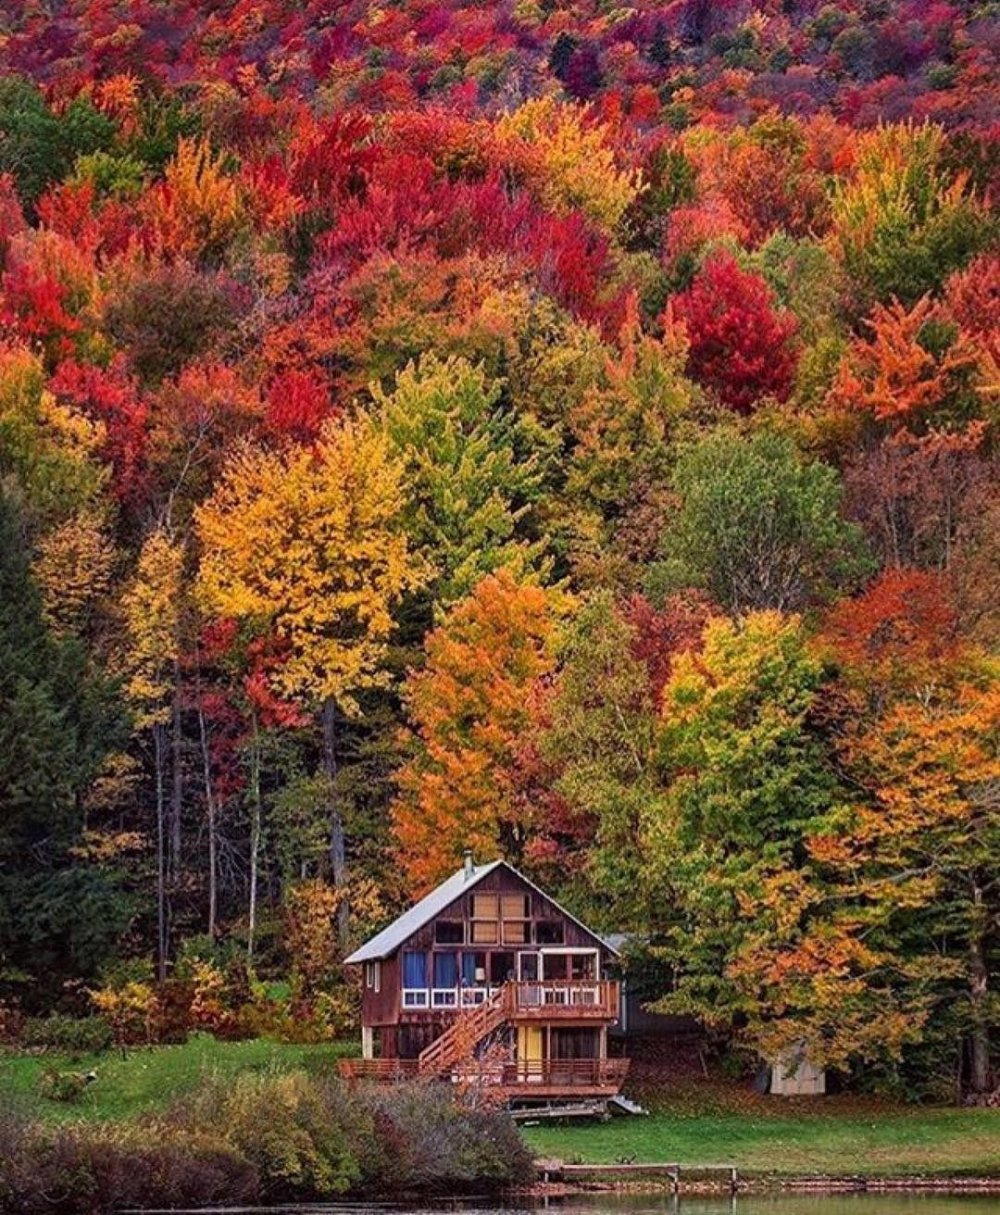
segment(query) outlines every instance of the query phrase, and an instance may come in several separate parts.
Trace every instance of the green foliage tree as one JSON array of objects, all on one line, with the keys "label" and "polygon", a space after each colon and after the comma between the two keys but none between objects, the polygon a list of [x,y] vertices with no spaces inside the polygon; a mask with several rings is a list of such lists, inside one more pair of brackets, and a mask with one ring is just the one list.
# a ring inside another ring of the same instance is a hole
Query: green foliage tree
[{"label": "green foliage tree", "polygon": [[372,390],[390,446],[403,465],[407,491],[402,520],[414,550],[433,571],[427,589],[437,607],[446,608],[464,596],[485,576],[503,566],[518,576],[539,564],[542,546],[525,538],[528,511],[538,492],[540,479],[535,459],[526,452],[527,441],[516,415],[502,405],[502,383],[489,380],[483,368],[458,357],[440,358],[431,352],[398,373],[391,394],[375,385]]},{"label": "green foliage tree", "polygon": [[60,978],[91,975],[115,945],[131,914],[112,872],[95,870],[74,859],[73,848],[83,831],[83,796],[110,750],[123,741],[124,724],[115,703],[114,689],[91,671],[83,648],[74,640],[55,640],[46,629],[40,594],[30,574],[23,531],[14,505],[0,492],[0,983],[16,974],[32,980],[33,999],[57,998]]},{"label": "green foliage tree", "polygon": [[925,293],[938,291],[949,273],[964,266],[995,235],[995,220],[968,187],[968,175],[949,172],[945,166],[945,138],[941,127],[909,124],[881,127],[859,138],[856,173],[838,185],[833,197],[833,244],[850,279],[855,309],[862,315],[876,302],[889,303],[892,297],[911,307]]},{"label": "green foliage tree", "polygon": [[699,656],[680,655],[664,691],[659,757],[661,793],[644,816],[642,879],[656,914],[647,927],[660,955],[673,960],[676,988],[661,1001],[662,1008],[692,1014],[713,1029],[729,1034],[741,1021],[753,1042],[776,1011],[741,969],[745,953],[757,948],[759,933],[785,940],[798,934],[807,905],[773,898],[776,879],[794,878],[805,859],[805,838],[841,795],[816,719],[817,699],[826,675],[821,661],[810,652],[806,631],[798,617],[763,611],[751,614],[740,624],[716,618],[706,628]]},{"label": "green foliage tree", "polygon": [[74,100],[60,116],[49,108],[40,89],[28,80],[18,76],[5,76],[0,79],[0,172],[12,173],[20,197],[29,209],[50,184],[61,179],[71,167],[76,156],[109,149],[114,141],[114,125],[83,96]]},{"label": "green foliage tree", "polygon": [[840,515],[841,485],[836,470],[820,462],[806,462],[790,439],[763,430],[746,438],[729,428],[719,428],[688,446],[679,456],[673,482],[681,504],[661,535],[661,561],[650,571],[649,582],[654,592],[686,584],[706,588],[713,600],[735,615],[758,610],[794,611],[850,587],[868,567],[861,530]]},{"label": "green foliage tree", "polygon": [[617,609],[609,592],[598,591],[587,600],[569,628],[561,649],[561,667],[545,706],[545,720],[539,736],[539,749],[556,774],[554,787],[568,805],[574,818],[589,828],[582,833],[589,841],[585,880],[596,903],[613,906],[619,927],[642,923],[644,895],[640,881],[643,821],[659,806],[662,791],[656,778],[657,712],[647,666],[634,653],[636,629]]}]

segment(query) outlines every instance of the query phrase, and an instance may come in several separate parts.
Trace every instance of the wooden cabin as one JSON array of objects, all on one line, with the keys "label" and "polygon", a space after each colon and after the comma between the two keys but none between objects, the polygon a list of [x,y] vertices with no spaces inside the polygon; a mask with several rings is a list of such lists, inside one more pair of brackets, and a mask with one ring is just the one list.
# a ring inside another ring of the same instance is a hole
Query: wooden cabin
[{"label": "wooden cabin", "polygon": [[349,1077],[391,1080],[417,1076],[498,1084],[511,1102],[614,1097],[620,1090],[629,1065],[626,1059],[608,1057],[608,1030],[619,1018],[620,983],[604,976],[617,953],[599,937],[504,860],[476,866],[469,855],[463,867],[345,960],[363,968],[362,1059],[345,1061],[341,1070]]}]

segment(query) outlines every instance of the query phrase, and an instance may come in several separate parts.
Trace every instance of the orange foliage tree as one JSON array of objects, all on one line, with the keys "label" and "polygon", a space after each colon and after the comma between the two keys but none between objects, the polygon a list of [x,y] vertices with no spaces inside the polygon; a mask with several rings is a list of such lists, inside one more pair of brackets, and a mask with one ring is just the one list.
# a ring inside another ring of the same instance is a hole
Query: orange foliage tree
[{"label": "orange foliage tree", "polygon": [[519,742],[529,723],[529,692],[534,684],[554,668],[551,646],[561,604],[558,596],[538,586],[517,584],[506,570],[485,577],[426,638],[426,667],[410,674],[404,695],[411,723],[412,755],[398,775],[399,792],[392,814],[399,861],[414,892],[424,891],[452,872],[466,847],[488,857],[499,852],[517,861],[525,845],[525,826],[510,782]]}]

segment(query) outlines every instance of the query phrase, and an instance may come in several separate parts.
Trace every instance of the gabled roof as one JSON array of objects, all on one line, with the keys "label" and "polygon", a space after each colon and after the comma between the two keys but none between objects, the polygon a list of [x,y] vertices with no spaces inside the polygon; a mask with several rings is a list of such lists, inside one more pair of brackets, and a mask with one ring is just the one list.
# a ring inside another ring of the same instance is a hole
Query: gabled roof
[{"label": "gabled roof", "polygon": [[356,950],[344,960],[346,964],[355,964],[387,958],[420,929],[442,912],[463,894],[473,888],[488,875],[501,867],[508,870],[538,894],[547,899],[565,916],[594,938],[597,942],[617,955],[618,951],[601,939],[599,935],[562,907],[530,880],[504,860],[497,860],[487,864],[476,866],[468,873],[464,867],[452,875],[389,925]]}]

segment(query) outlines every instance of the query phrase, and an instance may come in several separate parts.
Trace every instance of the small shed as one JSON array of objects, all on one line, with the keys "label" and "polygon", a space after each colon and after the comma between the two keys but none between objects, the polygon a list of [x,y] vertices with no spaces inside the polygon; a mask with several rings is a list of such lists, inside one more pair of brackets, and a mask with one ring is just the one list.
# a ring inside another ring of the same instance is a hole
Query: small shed
[{"label": "small shed", "polygon": [[817,1096],[826,1094],[826,1079],[825,1070],[809,1062],[806,1058],[803,1048],[794,1046],[772,1061],[770,1091],[772,1095],[787,1096]]}]

